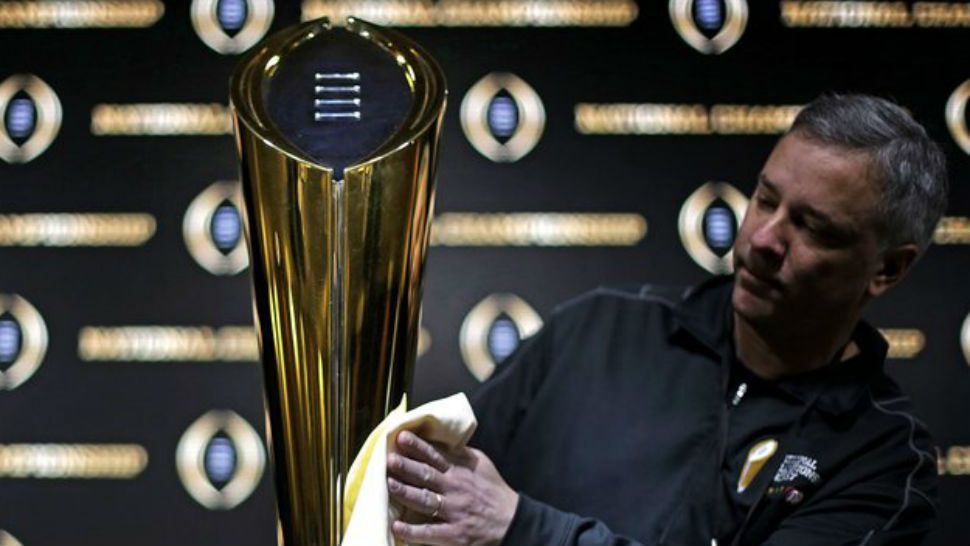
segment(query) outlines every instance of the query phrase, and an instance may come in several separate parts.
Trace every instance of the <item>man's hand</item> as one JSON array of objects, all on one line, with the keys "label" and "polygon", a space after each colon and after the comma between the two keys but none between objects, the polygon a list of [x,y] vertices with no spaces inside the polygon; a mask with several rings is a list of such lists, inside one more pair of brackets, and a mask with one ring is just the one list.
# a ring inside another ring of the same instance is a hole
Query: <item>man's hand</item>
[{"label": "man's hand", "polygon": [[396,438],[398,453],[388,455],[388,488],[391,498],[412,511],[428,516],[428,523],[393,522],[393,534],[406,542],[441,546],[497,546],[502,540],[510,525],[518,503],[518,494],[507,485],[487,456],[478,450],[464,447],[452,452],[443,450],[425,441],[412,432],[402,431]]}]

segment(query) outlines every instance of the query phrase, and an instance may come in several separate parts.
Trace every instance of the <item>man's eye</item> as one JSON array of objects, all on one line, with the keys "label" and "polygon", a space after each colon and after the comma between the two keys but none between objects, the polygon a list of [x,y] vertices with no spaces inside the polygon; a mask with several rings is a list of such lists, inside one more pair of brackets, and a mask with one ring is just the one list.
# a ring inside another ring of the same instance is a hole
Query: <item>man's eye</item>
[{"label": "man's eye", "polygon": [[810,237],[819,242],[831,246],[840,246],[843,242],[843,237],[839,232],[827,227],[809,224],[805,226]]},{"label": "man's eye", "polygon": [[800,218],[795,222],[797,226],[803,229],[807,232],[814,237],[821,237],[824,233],[824,228],[815,223],[814,223],[803,218]]},{"label": "man's eye", "polygon": [[807,233],[811,237],[816,240],[823,241],[826,239],[829,233],[825,228],[825,227],[802,216],[797,215],[792,218],[793,225]]},{"label": "man's eye", "polygon": [[755,197],[756,204],[761,208],[774,208],[775,205],[774,200],[770,199],[762,194],[758,193]]}]

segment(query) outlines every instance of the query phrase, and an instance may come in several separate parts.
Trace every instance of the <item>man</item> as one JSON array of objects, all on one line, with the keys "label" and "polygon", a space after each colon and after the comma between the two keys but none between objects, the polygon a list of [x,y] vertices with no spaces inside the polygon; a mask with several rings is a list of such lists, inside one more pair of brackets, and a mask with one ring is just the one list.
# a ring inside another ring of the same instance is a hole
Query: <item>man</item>
[{"label": "man", "polygon": [[945,161],[937,146],[901,107],[868,96],[826,96],[809,103],[774,149],[762,171],[734,245],[735,277],[712,280],[677,298],[648,289],[631,292],[600,290],[562,306],[479,393],[474,404],[481,426],[472,443],[483,451],[442,452],[409,432],[398,436],[399,455],[388,457],[391,496],[430,520],[394,523],[394,533],[408,542],[447,545],[739,545],[806,546],[916,544],[929,529],[935,510],[935,465],[926,431],[910,413],[908,401],[881,369],[887,347],[878,332],[860,320],[866,304],[901,282],[927,244],[946,203]]}]

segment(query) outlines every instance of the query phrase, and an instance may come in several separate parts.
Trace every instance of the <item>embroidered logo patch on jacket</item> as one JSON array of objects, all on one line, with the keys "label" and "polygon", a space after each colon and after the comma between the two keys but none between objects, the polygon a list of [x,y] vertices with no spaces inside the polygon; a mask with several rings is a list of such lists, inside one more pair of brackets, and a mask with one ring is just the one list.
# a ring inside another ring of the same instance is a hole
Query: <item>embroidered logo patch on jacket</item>
[{"label": "embroidered logo patch on jacket", "polygon": [[773,483],[790,483],[802,478],[807,480],[814,485],[820,481],[820,476],[818,472],[818,461],[812,457],[801,455],[786,454],[773,479]]}]

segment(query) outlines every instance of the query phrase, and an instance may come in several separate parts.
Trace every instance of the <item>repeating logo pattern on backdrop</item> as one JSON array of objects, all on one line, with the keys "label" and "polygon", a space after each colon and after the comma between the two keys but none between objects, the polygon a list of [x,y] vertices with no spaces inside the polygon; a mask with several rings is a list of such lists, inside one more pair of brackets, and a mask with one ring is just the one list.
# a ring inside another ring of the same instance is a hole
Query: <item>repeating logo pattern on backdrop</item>
[{"label": "repeating logo pattern on backdrop", "polygon": [[721,182],[708,182],[691,194],[683,205],[679,213],[678,226],[680,237],[685,249],[694,261],[709,272],[716,274],[725,274],[733,271],[733,245],[739,227],[747,208],[747,198],[738,190],[729,184]]},{"label": "repeating logo pattern on backdrop", "polygon": [[61,104],[54,90],[37,76],[28,74],[12,75],[0,84],[0,115],[2,115],[2,129],[0,129],[0,158],[9,163],[26,163],[43,153],[55,139],[60,129],[62,118]]},{"label": "repeating logo pattern on backdrop", "polygon": [[542,101],[534,89],[518,76],[508,73],[490,73],[473,85],[465,95],[460,108],[460,119],[464,133],[474,148],[486,157],[496,162],[514,162],[528,154],[540,140],[545,126],[545,111]]},{"label": "repeating logo pattern on backdrop", "polygon": [[[139,372],[124,366],[151,367],[150,372],[181,375],[208,362],[249,362],[259,359],[254,329],[236,317],[226,326],[195,325],[191,317],[170,317],[176,324],[125,325],[94,307],[70,333],[56,328],[57,290],[77,290],[71,286],[52,286],[36,269],[83,257],[144,255],[165,249],[151,245],[158,224],[182,220],[186,249],[201,268],[195,276],[246,274],[249,258],[242,232],[242,208],[235,182],[220,182],[194,196],[216,179],[197,178],[191,189],[178,195],[176,219],[125,213],[125,202],[111,203],[113,182],[110,166],[88,165],[89,182],[100,180],[107,213],[65,211],[63,198],[44,206],[43,191],[73,182],[56,161],[79,148],[124,145],[165,152],[170,146],[220,147],[230,141],[231,121],[223,95],[188,97],[199,102],[140,102],[166,99],[164,88],[155,96],[98,96],[98,86],[76,86],[83,73],[69,68],[78,55],[55,56],[62,50],[84,53],[92,33],[130,48],[189,35],[190,54],[168,58],[161,51],[131,51],[159,62],[198,68],[199,61],[219,64],[255,47],[274,27],[296,22],[300,4],[275,12],[274,0],[192,0],[180,8],[181,21],[165,21],[163,1],[82,2],[0,2],[0,25],[13,38],[30,33],[55,43],[38,67],[11,67],[0,75],[0,158],[7,164],[8,210],[0,216],[0,247],[6,247],[10,286],[0,286],[0,399],[16,404],[42,394],[41,407],[21,403],[18,415],[57,414],[56,393],[72,375],[58,376],[77,352],[78,366],[120,370],[133,378]],[[677,95],[685,81],[660,82],[637,102],[584,103],[558,78],[542,78],[523,68],[495,64],[472,68],[458,90],[461,128],[483,164],[547,161],[539,142],[546,137],[544,100],[575,106],[574,117],[564,111],[547,136],[614,135],[582,141],[606,156],[619,143],[662,141],[686,156],[722,141],[743,152],[755,152],[764,135],[783,134],[797,110],[790,83],[777,82],[749,97],[731,75],[718,85],[729,93],[704,97]],[[810,2],[750,3],[744,0],[667,0],[669,27],[659,29],[686,55],[714,63],[776,38],[794,47],[762,68],[802,70],[808,80],[841,81],[825,62],[834,55],[813,58],[812,43],[837,34],[840,40],[869,41],[898,52],[902,71],[920,61],[920,51],[905,51],[920,40],[970,30],[969,2]],[[217,510],[254,533],[272,532],[266,524],[243,516],[265,476],[268,448],[253,426],[262,431],[257,411],[208,403],[159,433],[174,439],[151,459],[178,473],[179,486],[158,490],[200,514]],[[368,10],[392,26],[436,27],[454,37],[452,63],[469,40],[461,27],[503,27],[524,45],[541,34],[582,33],[605,42],[630,32],[638,14],[635,0],[512,0],[495,3],[443,0],[359,1],[303,0],[304,21],[334,11]],[[517,254],[551,246],[568,259],[581,263],[590,252],[634,256],[642,253],[648,224],[641,214],[621,214],[623,200],[602,199],[607,214],[553,211],[455,211],[436,217],[433,244],[450,259],[465,253]],[[98,488],[109,481],[150,493],[162,474],[148,473],[148,450],[140,444],[64,444],[64,426],[41,432],[45,443],[0,445],[0,480],[25,480],[24,485],[83,483],[93,504],[105,501]],[[463,364],[478,381],[488,378],[543,321],[520,296],[497,293],[475,302],[498,288],[489,286],[452,315],[428,324],[442,345],[428,353],[432,335],[422,326],[418,352],[437,392],[451,375],[434,373],[456,364],[438,357],[445,344],[458,342]],[[671,202],[656,203],[659,212],[679,213],[678,234],[688,256],[708,272],[732,271],[731,251],[748,200],[728,184],[682,179]],[[787,453],[772,439],[756,438],[733,479],[738,494],[752,496],[768,481],[767,499],[798,504],[828,476],[812,453]],[[953,141],[951,166],[965,174],[970,153],[970,73],[944,76],[934,96],[914,96],[910,106],[939,115]],[[939,473],[953,484],[970,476],[970,447],[964,414],[943,411],[930,423],[953,438],[937,449]],[[970,303],[957,297],[941,341],[944,358],[970,374]],[[0,516],[0,546],[35,546],[37,525],[48,525],[40,495],[33,506],[24,498],[19,522]],[[890,359],[930,358],[927,324],[880,330],[890,344]],[[956,202],[935,233],[938,246],[970,243],[970,210]],[[607,81],[602,100],[630,98],[631,82],[651,75],[634,73]],[[966,523],[943,518],[940,540],[965,544]],[[945,268],[967,247],[936,249]],[[595,52],[622,63],[627,53],[606,46]],[[683,256],[666,265],[676,275],[692,268]],[[766,35],[746,34],[749,20],[772,27]],[[458,340],[445,338],[450,321],[463,319]],[[943,65],[957,49],[933,51]],[[926,394],[938,376],[912,386]],[[172,288],[192,281],[191,272],[183,279],[170,279]],[[632,176],[626,189],[636,194],[640,178]],[[542,63],[541,55],[532,55],[519,66]],[[522,296],[532,301],[545,291],[539,288]],[[875,34],[863,27],[901,28]],[[660,59],[654,65],[661,72],[673,64]],[[900,93],[886,80],[880,92]],[[931,292],[940,288],[925,283],[913,288]],[[446,299],[461,290],[438,289]],[[864,75],[873,68],[864,62],[856,68]],[[59,358],[56,344],[63,343],[65,362]],[[487,72],[513,68],[519,75]],[[671,236],[669,224],[656,235]],[[177,265],[194,270],[187,258]],[[959,508],[967,503],[949,494]],[[96,136],[150,137],[113,139]]]},{"label": "repeating logo pattern on backdrop", "polygon": [[191,10],[192,24],[196,32],[205,44],[217,52],[226,55],[241,53],[256,44],[266,33],[272,24],[274,12],[274,0],[193,0]]},{"label": "repeating logo pattern on backdrop", "polygon": [[228,510],[237,506],[250,496],[260,481],[265,467],[265,452],[259,435],[251,425],[236,413],[228,410],[212,410],[199,418],[189,426],[178,443],[176,454],[176,462],[178,474],[185,488],[194,499],[209,510]]},{"label": "repeating logo pattern on backdrop", "polygon": [[220,181],[209,186],[192,201],[186,212],[183,222],[183,235],[189,254],[206,270],[216,275],[234,275],[248,267],[249,260],[242,229],[240,186],[237,182]]},{"label": "repeating logo pattern on backdrop", "polygon": [[491,294],[473,307],[464,320],[460,332],[460,347],[463,360],[469,371],[480,381],[484,381],[493,374],[497,366],[517,349],[521,341],[537,332],[542,327],[542,319],[534,309],[521,298],[513,294]]},{"label": "repeating logo pattern on backdrop", "polygon": [[705,54],[721,54],[731,48],[741,37],[747,25],[748,11],[746,0],[670,0],[669,11],[674,27],[683,40],[693,48]]},{"label": "repeating logo pattern on backdrop", "polygon": [[963,324],[961,330],[961,344],[964,356],[969,366],[970,364],[970,315],[969,313]]},{"label": "repeating logo pattern on backdrop", "polygon": [[42,363],[47,350],[48,336],[46,325],[40,313],[25,299],[17,295],[8,295],[0,294],[0,391],[11,390],[21,385],[35,373]]},{"label": "repeating logo pattern on backdrop", "polygon": [[4,530],[0,530],[0,546],[23,546],[14,536]]},{"label": "repeating logo pattern on backdrop", "polygon": [[970,154],[970,129],[968,129],[967,108],[968,99],[970,99],[970,80],[967,80],[957,87],[948,99],[946,106],[946,115],[947,125],[955,142],[968,154]]}]

